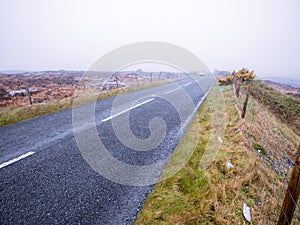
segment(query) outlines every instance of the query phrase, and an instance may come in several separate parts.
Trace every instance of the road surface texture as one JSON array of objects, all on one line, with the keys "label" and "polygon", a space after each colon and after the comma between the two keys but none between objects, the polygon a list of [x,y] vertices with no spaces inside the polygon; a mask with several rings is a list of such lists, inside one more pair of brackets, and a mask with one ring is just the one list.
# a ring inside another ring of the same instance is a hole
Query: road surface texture
[{"label": "road surface texture", "polygon": [[[155,184],[140,185],[134,186],[111,181],[95,171],[83,157],[76,141],[74,127],[72,123],[72,108],[48,115],[0,128],[0,224],[133,224]],[[116,110],[112,111],[115,98],[98,101],[95,108],[95,124],[99,136],[111,155],[126,164],[137,166],[151,165],[169,157],[177,146],[183,134],[185,125],[189,122],[195,111],[200,105],[213,82],[212,78],[198,76],[194,79],[188,78],[174,83],[123,95],[129,101],[137,94],[141,100],[135,103],[126,103],[115,106]],[[149,128],[150,121],[158,118],[166,124],[160,128],[165,134],[163,140],[156,146],[149,146],[150,151],[142,151],[131,149],[120,141],[114,130],[114,126],[118,126],[118,120],[113,124],[112,120],[121,116],[129,112],[129,126],[133,135],[142,140],[150,137],[152,132]],[[182,99],[182,92],[186,93],[194,104],[194,111],[188,110],[185,115],[185,103]],[[88,132],[88,126],[78,132]],[[199,81],[204,88],[200,88],[195,79]],[[79,107],[88,107],[88,103]]]}]

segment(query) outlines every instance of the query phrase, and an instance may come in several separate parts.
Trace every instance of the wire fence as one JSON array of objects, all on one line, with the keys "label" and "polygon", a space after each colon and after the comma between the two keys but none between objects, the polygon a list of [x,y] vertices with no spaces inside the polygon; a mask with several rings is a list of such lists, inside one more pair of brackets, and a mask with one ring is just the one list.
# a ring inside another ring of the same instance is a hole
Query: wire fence
[{"label": "wire fence", "polygon": [[265,218],[261,218],[262,224],[276,224],[280,225],[295,224],[300,224],[300,207],[298,203],[298,199],[300,192],[300,163],[299,156],[300,146],[296,150],[297,140],[293,139],[293,135],[285,131],[291,131],[281,123],[277,123],[276,118],[274,117],[251,97],[246,95],[250,93],[250,88],[245,86],[235,87],[239,84],[236,82],[234,86],[234,92],[236,96],[236,105],[242,118],[245,102],[247,113],[245,117],[242,130],[243,134],[246,138],[246,146],[254,151],[258,158],[265,167],[273,171],[274,176],[268,175],[266,185],[262,187],[260,194],[260,208]]}]

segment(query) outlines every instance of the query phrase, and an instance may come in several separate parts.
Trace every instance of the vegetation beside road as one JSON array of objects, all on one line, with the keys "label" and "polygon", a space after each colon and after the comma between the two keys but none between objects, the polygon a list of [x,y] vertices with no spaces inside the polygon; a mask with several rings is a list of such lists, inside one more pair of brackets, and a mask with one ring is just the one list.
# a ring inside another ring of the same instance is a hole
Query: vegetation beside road
[{"label": "vegetation beside road", "polygon": [[276,115],[282,122],[288,124],[294,131],[296,133],[300,136],[300,98],[298,98],[282,93],[260,81],[254,81],[252,84],[252,88],[251,95],[259,102],[268,107],[269,111]]},{"label": "vegetation beside road", "polygon": [[[135,225],[146,224],[248,224],[243,215],[243,202],[251,207],[252,224],[276,224],[282,201],[282,195],[286,187],[284,183],[287,176],[277,172],[274,168],[274,164],[265,163],[269,159],[273,160],[271,149],[280,149],[286,139],[279,143],[274,129],[266,127],[268,123],[265,118],[260,117],[256,118],[257,112],[253,109],[257,104],[253,98],[249,102],[250,108],[245,120],[240,119],[232,86],[215,86],[211,91],[191,126],[195,123],[199,124],[198,143],[193,154],[183,168],[170,178],[161,180],[156,186],[138,217]],[[226,106],[223,111],[227,116],[225,131],[222,144],[216,157],[206,170],[199,170],[199,165],[205,152],[209,147],[209,141],[212,136],[212,111],[220,102],[221,96],[218,90],[221,90]],[[265,132],[270,132],[275,139],[267,139],[263,143],[260,138]],[[283,162],[278,161],[279,170],[290,167]],[[195,133],[188,130],[183,139]],[[184,148],[184,144],[180,144],[179,148]],[[229,161],[233,167],[227,165]],[[281,123],[276,125],[283,126]]]},{"label": "vegetation beside road", "polygon": [[[73,107],[73,102],[74,98],[66,98],[61,100],[50,102],[46,104],[35,104],[17,108],[8,108],[0,111],[0,127],[29,119],[35,118],[40,116],[49,114]],[[76,95],[76,104],[86,104],[95,101],[95,99],[100,100],[135,91],[140,90],[146,89],[165,84],[171,82],[171,80],[162,80],[164,81],[159,81],[147,84],[143,86],[137,87],[133,87],[135,86],[125,88],[115,89],[107,91],[101,92],[90,92],[90,91],[79,94],[81,95]]]}]

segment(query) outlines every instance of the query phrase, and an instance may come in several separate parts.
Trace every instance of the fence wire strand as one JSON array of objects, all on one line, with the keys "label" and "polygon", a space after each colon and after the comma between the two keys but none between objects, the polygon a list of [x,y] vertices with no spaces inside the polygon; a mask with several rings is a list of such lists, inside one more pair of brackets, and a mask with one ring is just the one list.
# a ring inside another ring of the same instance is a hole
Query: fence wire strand
[{"label": "fence wire strand", "polygon": [[[280,214],[283,213],[285,223],[283,224],[300,224],[300,207],[298,203],[294,198],[296,193],[291,193],[288,186],[292,174],[293,168],[297,173],[299,178],[300,174],[299,168],[296,167],[295,162],[299,154],[292,142],[284,135],[274,120],[266,110],[256,102],[250,94],[245,121],[247,121],[247,134],[252,135],[248,144],[250,148],[251,146],[250,142],[252,141],[252,150],[258,150],[253,147],[253,143],[258,143],[265,148],[265,154],[258,154],[258,158],[259,158],[264,167],[271,168],[275,173],[275,178],[283,184],[280,185],[269,177],[268,180],[272,185],[273,194],[266,185],[262,188],[260,196],[261,210],[264,216],[263,221],[264,224],[277,224]],[[293,223],[289,223],[287,212],[283,212],[282,206],[286,193],[288,194],[291,200],[289,204],[292,204],[296,207],[292,222]],[[246,88],[242,86],[239,97],[237,99],[238,108],[241,110],[244,103],[244,97],[246,93]],[[273,212],[267,211],[266,206],[273,203],[272,196],[276,196],[275,208]],[[298,179],[296,184],[299,185],[299,181]],[[298,187],[296,186],[294,190],[297,190]]]}]

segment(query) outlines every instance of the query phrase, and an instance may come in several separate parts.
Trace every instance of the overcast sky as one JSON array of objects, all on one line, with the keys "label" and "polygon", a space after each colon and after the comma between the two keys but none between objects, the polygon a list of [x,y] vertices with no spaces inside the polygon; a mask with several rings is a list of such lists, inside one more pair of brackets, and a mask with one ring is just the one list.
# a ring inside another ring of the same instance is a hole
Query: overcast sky
[{"label": "overcast sky", "polygon": [[0,70],[13,70],[80,69],[87,70],[99,57],[112,50],[123,45],[141,41],[163,41],[178,45],[193,52],[208,66],[211,71],[215,69],[233,70],[245,66],[256,71],[257,75],[300,75],[300,0],[230,0],[226,1],[222,0],[191,1],[159,0],[144,1],[140,0],[94,0],[0,0]]}]

